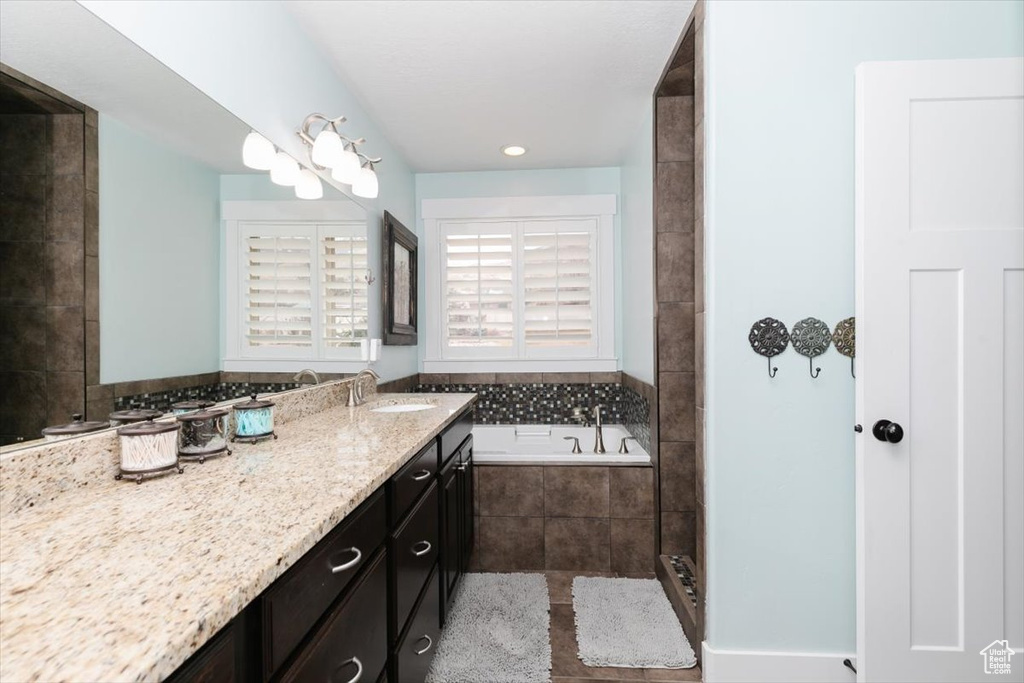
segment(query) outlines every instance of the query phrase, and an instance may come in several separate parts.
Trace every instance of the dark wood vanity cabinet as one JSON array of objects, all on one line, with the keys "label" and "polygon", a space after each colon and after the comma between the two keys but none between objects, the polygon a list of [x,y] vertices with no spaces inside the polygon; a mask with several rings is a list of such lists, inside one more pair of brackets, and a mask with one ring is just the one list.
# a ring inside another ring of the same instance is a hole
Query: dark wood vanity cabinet
[{"label": "dark wood vanity cabinet", "polygon": [[423,683],[438,643],[446,604],[451,602],[473,546],[472,417],[468,411],[412,458],[382,487],[360,505],[171,676],[170,681],[207,683],[236,682],[257,683],[302,681]]}]

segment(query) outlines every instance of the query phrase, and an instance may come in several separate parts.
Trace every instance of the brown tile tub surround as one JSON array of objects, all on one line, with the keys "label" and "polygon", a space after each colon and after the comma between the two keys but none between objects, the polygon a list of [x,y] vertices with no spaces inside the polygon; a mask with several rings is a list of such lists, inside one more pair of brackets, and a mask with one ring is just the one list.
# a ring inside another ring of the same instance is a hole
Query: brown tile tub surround
[{"label": "brown tile tub surround", "polygon": [[476,484],[478,537],[473,562],[474,569],[482,571],[516,571],[551,570],[638,573],[652,573],[655,555],[654,472],[653,467],[613,467],[580,465],[570,467],[477,465]]}]

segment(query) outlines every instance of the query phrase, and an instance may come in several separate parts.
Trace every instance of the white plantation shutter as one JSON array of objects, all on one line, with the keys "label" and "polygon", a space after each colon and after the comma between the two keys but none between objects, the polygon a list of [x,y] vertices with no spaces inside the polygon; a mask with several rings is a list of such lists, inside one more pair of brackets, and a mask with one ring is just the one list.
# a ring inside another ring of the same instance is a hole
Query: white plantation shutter
[{"label": "white plantation shutter", "polygon": [[594,356],[597,348],[596,279],[597,219],[578,219],[495,222],[476,221],[444,223],[441,229],[442,265],[441,288],[444,323],[442,344],[446,358],[566,358]]},{"label": "white plantation shutter", "polygon": [[243,310],[241,332],[241,356],[310,360],[351,357],[351,352],[368,333],[368,286],[365,279],[368,262],[365,223],[325,223],[303,222],[282,224],[261,222],[239,222],[240,270],[239,304]]},{"label": "white plantation shutter", "polygon": [[513,233],[506,224],[488,225],[462,225],[445,234],[444,243],[444,273],[442,284],[444,298],[445,334],[446,344],[457,356],[460,350],[478,352],[486,349],[511,351],[516,342],[513,245]]},{"label": "white plantation shutter", "polygon": [[533,222],[524,225],[522,265],[523,331],[527,354],[534,350],[574,347],[591,348],[595,343],[593,269],[591,264],[596,223],[592,220]]},{"label": "white plantation shutter", "polygon": [[323,343],[330,348],[358,347],[361,339],[367,338],[369,309],[368,304],[368,286],[365,276],[368,265],[367,240],[365,234],[322,226],[320,239],[323,324]]},{"label": "white plantation shutter", "polygon": [[246,345],[250,347],[308,347],[312,345],[313,323],[313,294],[312,289],[313,235],[289,235],[276,226],[266,226],[264,230],[255,230],[244,236],[243,273],[244,322],[243,331]]}]

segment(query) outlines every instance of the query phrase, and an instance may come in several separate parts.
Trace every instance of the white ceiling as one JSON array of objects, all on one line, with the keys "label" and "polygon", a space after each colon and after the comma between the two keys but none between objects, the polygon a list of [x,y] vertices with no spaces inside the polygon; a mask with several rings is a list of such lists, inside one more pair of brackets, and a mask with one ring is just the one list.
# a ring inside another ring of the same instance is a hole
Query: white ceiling
[{"label": "white ceiling", "polygon": [[[459,0],[298,0],[286,4],[391,141],[416,171],[426,172],[619,165],[638,132],[643,116],[695,0],[504,0],[467,2]],[[500,154],[500,146],[513,143],[528,146],[529,153],[515,160]]]},{"label": "white ceiling", "polygon": [[0,0],[0,61],[137,130],[147,133],[167,146],[225,173],[252,172],[241,164],[240,144],[250,128],[143,50],[73,0]]}]

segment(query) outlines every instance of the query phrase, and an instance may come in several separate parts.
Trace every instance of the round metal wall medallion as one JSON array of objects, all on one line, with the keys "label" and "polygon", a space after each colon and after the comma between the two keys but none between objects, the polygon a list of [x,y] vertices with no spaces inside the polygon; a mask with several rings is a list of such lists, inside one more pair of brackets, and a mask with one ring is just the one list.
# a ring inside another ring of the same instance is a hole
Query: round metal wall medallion
[{"label": "round metal wall medallion", "polygon": [[771,366],[770,359],[784,352],[790,341],[790,336],[785,324],[778,320],[770,317],[766,317],[754,323],[750,331],[748,338],[750,345],[755,352],[769,359],[769,376],[774,377],[778,369]]},{"label": "round metal wall medallion", "polygon": [[820,368],[813,368],[812,358],[822,355],[831,344],[831,333],[827,324],[820,320],[809,316],[795,324],[791,336],[794,349],[800,354],[808,357],[811,376],[816,378],[820,372]]},{"label": "round metal wall medallion", "polygon": [[833,331],[832,338],[834,346],[839,353],[851,359],[851,375],[855,377],[854,368],[854,359],[856,355],[855,332],[855,317],[851,316],[838,322]]}]

